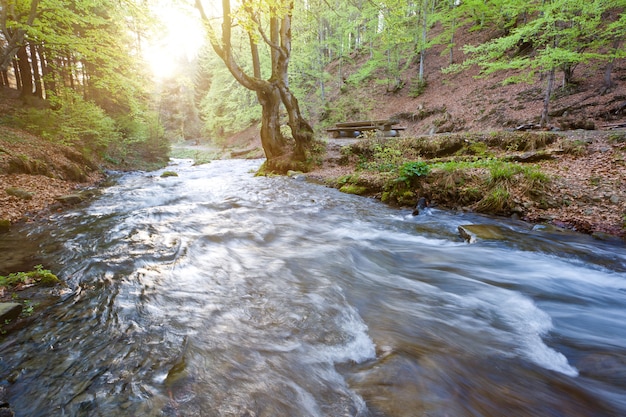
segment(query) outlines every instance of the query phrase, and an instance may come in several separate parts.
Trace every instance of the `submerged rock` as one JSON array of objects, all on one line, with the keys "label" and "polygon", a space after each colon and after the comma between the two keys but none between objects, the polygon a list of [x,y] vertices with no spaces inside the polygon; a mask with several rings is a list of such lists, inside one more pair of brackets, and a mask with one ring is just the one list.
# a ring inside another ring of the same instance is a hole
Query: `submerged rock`
[{"label": "submerged rock", "polygon": [[420,197],[412,213],[413,216],[419,215],[421,211],[428,207],[430,205],[429,204],[425,197]]}]

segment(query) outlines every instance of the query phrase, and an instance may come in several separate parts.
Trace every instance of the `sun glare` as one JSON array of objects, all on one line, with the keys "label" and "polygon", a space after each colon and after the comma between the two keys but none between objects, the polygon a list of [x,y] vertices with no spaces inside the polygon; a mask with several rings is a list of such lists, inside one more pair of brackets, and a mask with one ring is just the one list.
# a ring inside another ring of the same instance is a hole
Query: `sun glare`
[{"label": "sun glare", "polygon": [[205,41],[205,32],[198,12],[192,7],[185,7],[179,3],[168,1],[155,2],[152,7],[157,19],[161,22],[162,28],[149,39],[143,49],[144,58],[149,65],[154,76],[158,80],[163,80],[175,75],[181,65],[195,58],[198,54]]}]

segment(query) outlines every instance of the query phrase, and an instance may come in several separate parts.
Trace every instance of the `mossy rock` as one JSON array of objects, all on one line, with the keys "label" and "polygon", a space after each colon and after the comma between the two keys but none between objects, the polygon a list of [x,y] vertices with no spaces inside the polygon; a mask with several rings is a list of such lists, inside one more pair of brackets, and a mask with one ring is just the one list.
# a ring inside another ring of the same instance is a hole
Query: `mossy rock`
[{"label": "mossy rock", "polygon": [[11,221],[7,219],[0,219],[0,233],[4,233],[9,231],[11,226]]},{"label": "mossy rock", "polygon": [[340,191],[347,194],[362,195],[363,195],[367,192],[367,188],[366,187],[352,184],[346,184],[340,188]]},{"label": "mossy rock", "polygon": [[176,172],[172,171],[164,171],[161,175],[160,177],[162,178],[171,177],[178,177],[178,174]]},{"label": "mossy rock", "polygon": [[61,283],[61,282],[57,276],[48,270],[44,269],[41,265],[37,265],[33,271],[12,273],[7,276],[0,276],[0,286],[16,286],[24,284],[36,284],[42,286],[51,287]]},{"label": "mossy rock", "polygon": [[25,200],[30,200],[33,198],[34,194],[28,191],[18,188],[14,187],[10,187],[5,189],[5,192],[9,195]]},{"label": "mossy rock", "polygon": [[469,243],[474,243],[478,240],[501,240],[506,239],[502,229],[500,227],[493,225],[483,225],[479,224],[477,225],[462,225],[458,226],[459,235],[466,241]]},{"label": "mossy rock", "polygon": [[82,195],[78,194],[69,194],[67,195],[59,196],[55,198],[56,200],[62,204],[67,206],[71,206],[79,204],[83,202],[84,201],[84,197]]}]

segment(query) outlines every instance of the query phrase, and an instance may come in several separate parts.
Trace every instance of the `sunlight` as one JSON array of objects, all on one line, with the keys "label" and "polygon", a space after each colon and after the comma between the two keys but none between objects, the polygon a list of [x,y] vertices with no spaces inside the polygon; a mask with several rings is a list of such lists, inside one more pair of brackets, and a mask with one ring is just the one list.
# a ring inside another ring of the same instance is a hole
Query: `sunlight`
[{"label": "sunlight", "polygon": [[193,8],[193,4],[164,0],[155,2],[151,6],[161,26],[147,42],[143,49],[143,55],[157,81],[162,81],[173,76],[179,71],[181,66],[192,60],[197,56],[205,41],[205,33],[198,12]]}]

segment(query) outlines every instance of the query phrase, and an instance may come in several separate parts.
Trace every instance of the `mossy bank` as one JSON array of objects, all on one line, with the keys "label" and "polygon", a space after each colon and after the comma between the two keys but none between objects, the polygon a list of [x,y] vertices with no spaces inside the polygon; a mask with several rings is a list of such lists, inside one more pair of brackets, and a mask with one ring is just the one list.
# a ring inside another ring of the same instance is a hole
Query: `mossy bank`
[{"label": "mossy bank", "polygon": [[415,206],[419,198],[425,198],[431,206],[442,208],[521,218],[531,222],[548,223],[598,235],[626,237],[626,131],[521,132],[499,131],[487,133],[466,133],[400,138],[383,138],[371,135],[358,140],[329,140],[325,163],[308,176],[313,179],[353,194],[374,197],[392,205],[404,207]]}]

